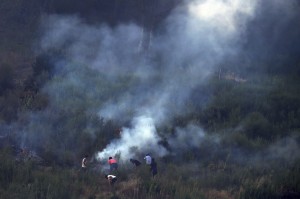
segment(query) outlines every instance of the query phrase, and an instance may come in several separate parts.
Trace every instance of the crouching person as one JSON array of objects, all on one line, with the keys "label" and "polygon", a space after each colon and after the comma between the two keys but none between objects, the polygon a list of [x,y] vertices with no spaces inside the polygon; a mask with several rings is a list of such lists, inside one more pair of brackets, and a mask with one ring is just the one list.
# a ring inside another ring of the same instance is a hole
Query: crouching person
[{"label": "crouching person", "polygon": [[111,186],[113,186],[117,180],[117,177],[114,175],[105,175],[105,177],[108,181]]},{"label": "crouching person", "polygon": [[141,165],[141,162],[135,159],[130,159],[130,162],[134,165],[136,166],[134,167],[137,167]]},{"label": "crouching person", "polygon": [[105,177],[108,181],[112,192],[115,196],[115,192],[114,185],[117,180],[117,177],[114,175],[105,175]]}]

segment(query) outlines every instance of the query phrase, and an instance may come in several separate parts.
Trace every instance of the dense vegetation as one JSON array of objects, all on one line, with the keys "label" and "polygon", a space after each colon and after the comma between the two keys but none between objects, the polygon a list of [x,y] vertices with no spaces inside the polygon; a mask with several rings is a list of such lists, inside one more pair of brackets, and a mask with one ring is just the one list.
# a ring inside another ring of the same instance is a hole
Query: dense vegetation
[{"label": "dense vegetation", "polygon": [[[72,85],[64,85],[55,90],[57,96],[61,95],[74,96],[61,103],[44,91],[48,82],[60,82],[67,76],[56,76],[53,65],[58,57],[64,59],[63,53],[57,52],[35,56],[31,47],[38,33],[39,17],[44,13],[74,14],[80,9],[80,14],[89,23],[106,21],[112,26],[117,25],[116,17],[126,21],[134,20],[150,29],[156,27],[172,8],[173,3],[155,1],[151,6],[145,4],[149,1],[141,1],[137,4],[131,1],[125,5],[124,1],[115,0],[113,5],[102,1],[91,1],[83,6],[82,1],[34,1],[3,0],[0,4],[1,27],[6,27],[0,33],[1,38],[10,38],[1,41],[0,48],[1,57],[0,66],[0,198],[168,198],[229,198],[249,199],[256,198],[300,198],[300,157],[298,152],[300,141],[300,62],[296,47],[289,52],[279,50],[266,60],[260,60],[243,71],[227,63],[223,70],[242,74],[248,81],[242,82],[214,75],[204,84],[198,86],[185,104],[185,114],[174,117],[169,123],[159,127],[157,132],[163,137],[173,136],[177,127],[185,127],[190,123],[202,126],[209,136],[218,138],[218,145],[211,140],[204,141],[201,145],[191,149],[178,152],[176,157],[171,155],[158,159],[158,175],[153,179],[145,164],[135,169],[128,163],[121,163],[117,174],[119,178],[113,194],[101,171],[100,165],[91,161],[87,173],[80,172],[81,157],[85,154],[91,154],[105,147],[110,141],[119,136],[119,129],[123,126],[128,126],[128,121],[104,120],[98,116],[97,112],[89,109],[103,106],[103,101],[118,99],[120,91],[129,87],[138,80],[132,74],[126,74],[119,79],[112,81],[95,73],[92,69],[79,71],[81,75],[89,76],[88,84],[92,85],[96,82],[97,86],[94,90],[95,96],[82,95],[84,87],[79,89]],[[22,147],[28,147],[28,150],[36,151],[37,155],[27,154]],[[169,145],[168,140],[163,140],[161,144],[168,149]],[[288,50],[291,43],[279,42],[273,46],[286,44]],[[97,13],[97,9],[114,11]],[[256,48],[249,42],[246,49]],[[29,131],[28,137],[23,136],[23,131]],[[95,130],[90,135],[88,127]],[[72,63],[74,67],[80,67],[77,63]],[[144,13],[142,18],[134,17]],[[93,102],[94,96],[99,100]]]},{"label": "dense vegetation", "polygon": [[179,165],[174,163],[166,163],[159,161],[159,175],[152,179],[148,170],[145,165],[139,168],[126,167],[122,167],[117,174],[119,178],[115,188],[116,190],[115,194],[110,193],[110,187],[100,172],[90,170],[88,173],[83,173],[79,170],[56,166],[41,166],[30,160],[22,162],[16,162],[10,151],[1,149],[1,157],[4,161],[1,165],[1,198],[299,198],[299,161],[294,163],[293,166],[282,164],[274,167],[272,162],[264,166],[242,165],[236,165],[229,162],[212,163],[208,165],[202,164],[198,165],[192,164]]}]

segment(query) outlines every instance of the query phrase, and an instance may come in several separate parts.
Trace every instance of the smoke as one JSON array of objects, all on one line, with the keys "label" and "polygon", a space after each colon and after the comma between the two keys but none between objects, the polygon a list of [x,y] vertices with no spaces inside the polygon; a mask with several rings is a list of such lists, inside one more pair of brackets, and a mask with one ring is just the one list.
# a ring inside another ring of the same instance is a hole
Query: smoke
[{"label": "smoke", "polygon": [[157,134],[152,118],[148,118],[143,116],[137,118],[133,118],[132,124],[133,128],[131,129],[127,128],[123,128],[121,134],[121,138],[113,141],[102,151],[98,153],[97,158],[101,160],[113,155],[117,154],[126,159],[126,157],[130,157],[142,148],[144,152],[145,151],[150,151],[160,156],[163,156],[167,154],[166,149],[161,146],[156,145],[160,139]]},{"label": "smoke", "polygon": [[[143,40],[143,28],[135,24],[122,24],[112,28],[104,24],[96,26],[86,24],[75,16],[69,16],[51,15],[44,18],[42,27],[44,34],[41,40],[40,50],[44,52],[63,49],[65,60],[56,65],[57,77],[62,77],[53,79],[43,90],[50,95],[51,103],[58,104],[64,109],[80,104],[89,110],[98,110],[99,117],[107,120],[130,121],[131,126],[127,128],[122,128],[120,138],[112,141],[102,151],[97,154],[98,159],[103,159],[106,155],[120,153],[123,159],[134,153],[133,148],[138,152],[150,152],[158,156],[166,155],[167,151],[158,144],[161,138],[155,128],[164,125],[177,116],[183,115],[189,111],[186,107],[186,103],[194,89],[205,83],[225,57],[235,55],[239,47],[239,38],[245,29],[248,20],[253,17],[256,1],[250,3],[234,0],[218,2],[213,0],[206,1],[189,1],[177,7],[163,24],[164,28],[160,31],[155,32],[151,41],[150,48],[145,54],[139,51],[139,45]],[[196,146],[200,144],[204,134],[200,127],[187,127],[187,129],[178,129],[170,142],[173,146],[189,147],[185,143],[189,139],[191,144]],[[121,87],[112,97],[110,92],[105,93],[102,88],[104,79],[109,88]],[[192,135],[186,132],[197,132]],[[88,76],[95,72],[96,76]],[[198,135],[193,140],[192,136]]]},{"label": "smoke", "polygon": [[[153,70],[148,77],[154,75],[158,81],[154,81],[140,76],[145,87],[146,85],[147,90],[137,90],[136,95],[126,95],[120,99],[116,104],[134,110],[135,114],[144,116],[152,119],[155,126],[159,126],[170,121],[174,116],[183,115],[188,111],[185,105],[191,94],[192,90],[206,82],[207,78],[211,76],[220,63],[226,56],[230,56],[236,52],[238,37],[244,30],[245,23],[253,16],[253,12],[255,5],[255,1],[246,5],[238,1],[230,1],[224,2],[215,7],[216,1],[193,1],[185,5],[178,8],[168,18],[165,23],[165,32],[155,35],[152,41],[151,48],[148,53],[149,59],[145,60]],[[177,130],[176,136],[169,140],[172,146],[188,147],[185,143],[192,143],[192,145],[199,145],[201,138],[205,136],[201,131],[192,130],[188,126],[187,129]],[[102,116],[108,115],[113,118],[117,118],[120,113],[120,109],[116,109],[114,105],[109,105],[100,110],[99,114]],[[127,145],[126,141],[118,144],[112,143],[116,149],[120,149]],[[220,20],[227,16],[226,25]],[[202,10],[215,10],[211,13],[206,13]],[[145,151],[143,148],[139,147],[140,151]],[[109,149],[114,148],[110,144]],[[185,142],[190,139],[194,141]],[[188,133],[195,131],[195,134]],[[151,131],[154,135],[156,131]],[[158,145],[152,149],[160,147]],[[191,139],[193,135],[195,139]],[[158,153],[154,155],[162,155]]]},{"label": "smoke", "polygon": [[[43,33],[37,53],[52,52],[60,52],[64,58],[56,62],[54,78],[43,88],[43,92],[48,94],[50,105],[49,110],[58,110],[63,113],[72,112],[71,119],[75,124],[78,117],[95,115],[102,121],[119,121],[130,125],[122,128],[119,138],[115,138],[95,155],[97,159],[101,160],[119,153],[121,159],[126,159],[137,154],[149,152],[156,156],[163,156],[169,153],[164,147],[159,144],[163,138],[158,129],[169,123],[173,119],[193,111],[188,108],[187,103],[196,88],[203,86],[222,64],[228,60],[235,59],[240,56],[245,44],[244,40],[251,22],[256,19],[263,2],[257,0],[247,1],[237,0],[192,0],[179,5],[160,25],[152,34],[151,38],[146,41],[143,36],[145,28],[133,23],[120,24],[114,27],[104,24],[96,25],[86,24],[78,16],[48,15],[42,19],[41,26]],[[201,127],[191,124],[184,127],[176,128],[173,136],[165,136],[173,150],[200,146],[207,136]],[[46,132],[58,131],[65,132],[57,124],[64,117],[59,114],[48,111],[43,118],[48,118],[46,122],[38,121],[42,124],[47,123],[50,127]],[[88,120],[82,129],[93,135],[98,131],[97,124],[92,123]],[[206,106],[207,101],[204,93],[200,93],[198,99],[200,108]],[[283,3],[286,9],[292,8],[290,3],[285,4],[280,1],[274,1],[267,4],[279,6]],[[149,42],[150,49],[139,49],[142,42]],[[33,124],[25,131],[38,133]],[[78,106],[81,110],[77,114]],[[212,138],[217,143],[218,139]]]},{"label": "smoke", "polygon": [[297,142],[297,137],[295,136],[291,136],[293,137],[287,137],[283,139],[279,140],[275,143],[270,146],[266,151],[268,159],[273,160],[273,159],[278,160],[284,160],[284,162],[288,162],[291,163],[296,160],[300,157],[300,154],[298,153],[299,149],[299,142]]},{"label": "smoke", "polygon": [[176,128],[175,133],[174,135],[168,138],[168,142],[173,151],[183,151],[188,148],[199,148],[203,142],[209,141],[215,144],[219,144],[219,139],[218,137],[210,136],[207,135],[202,128],[193,124],[189,124],[184,128]]},{"label": "smoke", "polygon": [[[263,1],[257,1],[257,8],[253,20],[249,23],[243,36],[243,44],[239,54],[239,59],[235,58],[233,62],[236,65],[244,64],[244,68],[236,68],[241,73],[253,73],[256,75],[273,72],[281,73],[288,71],[295,70],[296,64],[299,63],[299,59],[297,55],[300,52],[298,36],[300,32],[299,23],[300,14],[299,10],[300,8],[298,0],[290,0],[286,1],[274,0],[269,0]],[[287,65],[284,67],[279,67],[283,65]],[[265,65],[271,66],[269,68]]]},{"label": "smoke", "polygon": [[257,152],[256,154],[248,155],[247,159],[245,159],[246,155],[242,153],[244,155],[244,159],[242,161],[244,164],[245,162],[249,165],[267,168],[275,168],[278,166],[284,167],[288,167],[294,164],[299,160],[300,156],[299,152],[298,154],[299,148],[299,137],[297,136],[287,136],[287,137],[280,139],[273,143],[269,146]]},{"label": "smoke", "polygon": [[208,1],[195,1],[191,3],[188,7],[190,12],[195,16],[196,16],[201,20],[205,22],[209,23],[209,25],[221,32],[225,35],[229,34],[233,34],[240,31],[240,25],[245,26],[242,20],[247,20],[241,17],[253,17],[256,1],[244,1],[236,0],[224,1],[210,0]]}]

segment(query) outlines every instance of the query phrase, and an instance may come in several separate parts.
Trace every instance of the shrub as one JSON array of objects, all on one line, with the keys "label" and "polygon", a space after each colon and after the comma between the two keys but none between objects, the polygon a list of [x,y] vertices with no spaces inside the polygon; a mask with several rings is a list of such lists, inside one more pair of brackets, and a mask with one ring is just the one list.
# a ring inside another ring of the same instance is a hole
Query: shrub
[{"label": "shrub", "polygon": [[274,138],[274,135],[272,135],[272,127],[269,122],[261,113],[257,112],[252,112],[246,117],[243,123],[243,130],[244,132],[249,138],[254,139],[260,138],[267,139]]}]

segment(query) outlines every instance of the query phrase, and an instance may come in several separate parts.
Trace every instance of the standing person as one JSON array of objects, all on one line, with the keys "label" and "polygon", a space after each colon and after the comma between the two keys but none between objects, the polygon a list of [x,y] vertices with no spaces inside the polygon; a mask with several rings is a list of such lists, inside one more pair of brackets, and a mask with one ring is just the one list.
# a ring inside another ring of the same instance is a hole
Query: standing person
[{"label": "standing person", "polygon": [[151,158],[150,154],[146,154],[146,156],[144,158],[146,162],[147,165],[151,165],[152,158]]},{"label": "standing person", "polygon": [[86,172],[87,168],[87,162],[88,154],[87,156],[86,154],[82,160],[81,170],[85,172]]},{"label": "standing person", "polygon": [[113,170],[117,170],[118,166],[116,159],[115,159],[111,157],[109,157],[108,162],[110,166],[110,172],[115,171]]},{"label": "standing person", "polygon": [[154,178],[157,173],[157,164],[154,158],[152,158],[152,161],[150,166],[150,170],[152,174],[152,178],[153,176]]}]

